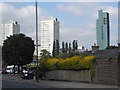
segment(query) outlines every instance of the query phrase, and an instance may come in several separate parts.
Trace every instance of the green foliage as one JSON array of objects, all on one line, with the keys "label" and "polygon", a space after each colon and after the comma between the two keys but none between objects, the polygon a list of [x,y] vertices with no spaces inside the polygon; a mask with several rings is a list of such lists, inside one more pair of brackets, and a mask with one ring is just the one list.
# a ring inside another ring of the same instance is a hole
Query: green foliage
[{"label": "green foliage", "polygon": [[41,56],[40,63],[40,67],[42,71],[46,71],[47,69],[45,66],[47,59],[51,58],[51,57],[50,53],[46,50],[41,50],[42,53],[40,54]]},{"label": "green foliage", "polygon": [[73,50],[74,53],[77,49],[78,51],[78,45],[77,40],[73,40],[72,44]]},{"label": "green foliage", "polygon": [[47,59],[52,57],[51,56],[50,52],[49,52],[46,50],[41,50],[40,56],[41,54],[41,60]]},{"label": "green foliage", "polygon": [[57,40],[55,41],[54,41],[53,45],[53,49],[52,56],[54,57],[58,55],[59,55],[59,41]]},{"label": "green foliage", "polygon": [[76,48],[75,40],[74,39],[72,43],[73,45],[73,52],[75,52]]},{"label": "green foliage", "polygon": [[75,50],[78,50],[78,43],[76,39],[75,46]]},{"label": "green foliage", "polygon": [[57,58],[62,59],[70,58],[71,57],[76,56],[80,56],[81,54],[82,53],[75,51],[77,52],[70,51],[70,53],[62,53],[57,56]]},{"label": "green foliage", "polygon": [[94,76],[94,72],[95,72],[94,68],[94,64],[93,61],[94,61],[96,57],[94,56],[74,56],[69,58],[64,59],[60,58],[59,59],[57,58],[52,58],[45,60],[44,61],[44,65],[42,66],[43,65],[39,66],[42,68],[42,71],[57,70],[78,70],[76,71],[81,70],[87,70],[85,69],[90,70],[91,78]]},{"label": "green foliage", "polygon": [[33,58],[34,48],[35,50],[34,46],[34,42],[31,38],[26,36],[23,34],[18,34],[16,35],[12,35],[14,36],[6,37],[8,38],[4,41],[2,49],[2,55],[3,61],[7,63],[9,65],[18,65],[20,66],[28,64],[32,62]]},{"label": "green foliage", "polygon": [[58,55],[57,58],[61,59],[65,59],[68,58],[68,54],[66,53],[62,53]]},{"label": "green foliage", "polygon": [[32,70],[36,70],[37,66],[35,65],[31,65],[27,68],[31,71]]},{"label": "green foliage", "polygon": [[48,59],[46,62],[45,66],[47,69],[48,70],[56,70],[57,68],[57,63],[59,60],[60,59],[51,58],[53,59]]},{"label": "green foliage", "polygon": [[66,41],[65,48],[65,53],[68,53],[68,43]]},{"label": "green foliage", "polygon": [[59,46],[59,42],[60,41],[56,40],[56,56],[59,55],[60,51],[59,53],[60,47]]},{"label": "green foliage", "polygon": [[55,56],[56,52],[55,54],[55,47],[56,49],[55,45],[55,41],[54,40],[53,47],[52,56],[55,57],[56,55]]},{"label": "green foliage", "polygon": [[55,58],[47,59],[45,63],[44,62],[44,67],[48,70],[54,70],[58,69],[63,70],[80,70],[89,69],[93,68],[93,60],[97,57],[93,56],[74,56],[74,57],[63,59],[57,59]]},{"label": "green foliage", "polygon": [[62,53],[65,53],[65,45],[63,41],[62,44]]},{"label": "green foliage", "polygon": [[69,43],[69,46],[68,50],[69,48],[69,53],[71,53],[72,48],[71,47],[71,43]]}]

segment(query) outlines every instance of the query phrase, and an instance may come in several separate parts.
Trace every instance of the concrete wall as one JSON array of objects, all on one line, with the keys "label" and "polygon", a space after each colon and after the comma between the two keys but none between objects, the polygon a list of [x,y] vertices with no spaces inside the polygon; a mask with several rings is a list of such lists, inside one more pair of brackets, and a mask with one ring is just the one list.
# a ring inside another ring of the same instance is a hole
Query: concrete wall
[{"label": "concrete wall", "polygon": [[119,64],[117,60],[110,60],[102,59],[98,59],[97,61],[96,59],[95,70],[95,76],[93,80],[93,83],[105,84],[114,85],[120,85],[120,62]]},{"label": "concrete wall", "polygon": [[47,79],[51,80],[49,79],[54,80],[59,80],[72,81],[76,81],[87,82],[91,82],[90,71],[88,70],[75,71],[69,70],[52,70],[54,71],[50,71],[46,72],[46,79]]},{"label": "concrete wall", "polygon": [[99,84],[114,85],[120,86],[120,61],[115,60],[101,59],[97,59],[95,63],[95,75],[92,81],[91,82],[90,71],[88,70],[75,71],[69,70],[56,70],[50,71],[46,73],[46,79],[58,80],[73,81],[89,82]]}]

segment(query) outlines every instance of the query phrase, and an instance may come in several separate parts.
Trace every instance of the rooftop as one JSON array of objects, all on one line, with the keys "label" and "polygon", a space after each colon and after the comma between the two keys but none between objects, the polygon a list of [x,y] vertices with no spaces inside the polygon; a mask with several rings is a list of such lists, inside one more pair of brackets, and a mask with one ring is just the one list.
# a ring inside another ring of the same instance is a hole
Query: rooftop
[{"label": "rooftop", "polygon": [[90,51],[88,52],[84,52],[85,55],[93,55],[97,56],[101,58],[109,58],[116,59],[117,58],[119,49],[117,48],[113,49],[108,49],[102,50],[98,50],[94,52]]}]

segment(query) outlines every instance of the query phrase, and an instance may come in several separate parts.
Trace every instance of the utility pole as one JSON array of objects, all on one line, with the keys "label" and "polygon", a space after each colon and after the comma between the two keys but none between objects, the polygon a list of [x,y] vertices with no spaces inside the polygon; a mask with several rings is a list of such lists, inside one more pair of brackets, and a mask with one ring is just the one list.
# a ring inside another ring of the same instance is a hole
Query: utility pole
[{"label": "utility pole", "polygon": [[36,55],[37,62],[37,66],[36,75],[36,81],[39,82],[38,71],[38,21],[37,8],[37,0],[36,1],[36,53],[37,57]]}]

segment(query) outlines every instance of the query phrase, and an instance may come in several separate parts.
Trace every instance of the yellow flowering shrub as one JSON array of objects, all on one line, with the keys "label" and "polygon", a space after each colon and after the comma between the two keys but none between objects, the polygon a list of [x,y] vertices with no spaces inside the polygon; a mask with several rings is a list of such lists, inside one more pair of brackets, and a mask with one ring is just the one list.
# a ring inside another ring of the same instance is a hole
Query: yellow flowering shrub
[{"label": "yellow flowering shrub", "polygon": [[48,59],[46,62],[45,67],[49,70],[53,70],[57,69],[56,65],[59,60],[60,59],[53,58],[52,59]]},{"label": "yellow flowering shrub", "polygon": [[64,59],[58,59],[54,58],[50,59],[47,60],[45,65],[48,70],[53,70],[57,69],[64,70],[80,70],[93,68],[93,60],[97,57],[93,56],[83,56],[85,57],[81,56],[75,56],[70,58],[69,58],[62,60]]},{"label": "yellow flowering shrub", "polygon": [[89,69],[91,74],[91,77],[93,77],[95,70],[94,72],[94,67],[93,60],[97,57],[93,56],[76,56],[69,58],[65,59],[61,59],[53,58],[47,59],[45,63],[45,68],[48,70],[84,70]]}]

